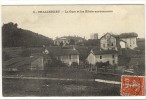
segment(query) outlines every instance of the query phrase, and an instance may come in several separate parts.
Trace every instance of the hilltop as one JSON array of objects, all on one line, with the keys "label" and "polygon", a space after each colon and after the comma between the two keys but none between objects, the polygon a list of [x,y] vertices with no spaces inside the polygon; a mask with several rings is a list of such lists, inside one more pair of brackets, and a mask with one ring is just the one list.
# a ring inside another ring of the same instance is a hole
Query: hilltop
[{"label": "hilltop", "polygon": [[53,44],[53,40],[52,39],[39,34],[31,31],[19,28],[18,29],[18,25],[11,22],[10,23],[4,24],[3,23],[2,30],[2,43],[3,47],[21,47],[25,46],[23,47],[38,46],[47,45],[51,45]]}]

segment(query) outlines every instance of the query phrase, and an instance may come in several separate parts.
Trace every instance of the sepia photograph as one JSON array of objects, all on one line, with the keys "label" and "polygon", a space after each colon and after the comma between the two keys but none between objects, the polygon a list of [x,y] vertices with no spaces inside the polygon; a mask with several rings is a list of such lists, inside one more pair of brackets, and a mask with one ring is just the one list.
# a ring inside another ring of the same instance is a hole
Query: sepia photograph
[{"label": "sepia photograph", "polygon": [[144,81],[145,77],[145,7],[141,4],[129,5],[131,4],[121,5],[111,4],[107,5],[93,4],[59,4],[53,5],[5,5],[1,6],[2,30],[2,97],[60,97],[69,96],[74,97],[78,96],[82,97],[87,96],[94,96],[98,97],[103,96],[145,96],[145,91]]}]

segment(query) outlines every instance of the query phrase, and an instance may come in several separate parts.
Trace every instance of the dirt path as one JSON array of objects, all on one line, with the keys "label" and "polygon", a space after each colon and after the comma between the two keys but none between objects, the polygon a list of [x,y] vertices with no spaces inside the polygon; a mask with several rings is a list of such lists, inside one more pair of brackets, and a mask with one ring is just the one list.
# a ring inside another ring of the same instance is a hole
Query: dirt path
[{"label": "dirt path", "polygon": [[14,79],[35,79],[39,80],[37,79],[44,80],[52,80],[56,81],[54,80],[65,81],[85,81],[94,82],[92,81],[98,82],[112,84],[118,84],[116,85],[121,84],[121,82],[115,81],[106,80],[98,79],[76,79],[62,78],[55,78],[41,77],[32,77],[18,76],[4,76],[1,78]]}]

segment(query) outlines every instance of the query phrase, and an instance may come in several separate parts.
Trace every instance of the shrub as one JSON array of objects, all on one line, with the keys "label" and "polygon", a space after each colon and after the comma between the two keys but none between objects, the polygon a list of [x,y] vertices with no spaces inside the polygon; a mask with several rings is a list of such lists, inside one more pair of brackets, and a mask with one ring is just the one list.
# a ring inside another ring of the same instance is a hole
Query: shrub
[{"label": "shrub", "polygon": [[74,62],[70,65],[73,67],[77,67],[78,65],[78,63],[76,62]]}]

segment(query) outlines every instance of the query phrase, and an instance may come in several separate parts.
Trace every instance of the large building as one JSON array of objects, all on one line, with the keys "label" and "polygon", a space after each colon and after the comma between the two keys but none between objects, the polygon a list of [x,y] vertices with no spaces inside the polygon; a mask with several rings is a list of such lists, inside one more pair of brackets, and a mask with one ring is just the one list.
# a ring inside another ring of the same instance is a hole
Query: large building
[{"label": "large building", "polygon": [[135,33],[121,33],[123,34],[119,34],[121,35],[119,36],[121,40],[125,41],[126,45],[125,44],[126,48],[133,49],[137,47],[137,39],[138,35]]},{"label": "large building", "polygon": [[121,51],[122,49],[120,48],[130,48],[128,49],[132,50],[137,47],[137,36],[139,36],[135,33],[124,33],[119,35],[109,34],[111,33],[107,33],[101,37],[100,40],[100,47],[97,51],[97,49],[95,50],[91,50],[86,60],[87,60],[89,64],[93,64],[94,65],[98,62],[106,62],[108,61],[111,65],[118,64],[119,56],[120,56],[122,51]]},{"label": "large building", "polygon": [[64,63],[70,66],[74,63],[80,64],[79,63],[79,52],[73,47],[72,46],[68,47],[63,47],[55,46],[53,47],[49,47],[47,48],[49,52],[59,60]]},{"label": "large building", "polygon": [[100,48],[103,50],[118,50],[118,45],[119,47],[118,41],[118,37],[115,35],[109,34],[111,33],[107,33],[101,37],[100,40]]},{"label": "large building", "polygon": [[54,40],[54,44],[57,45],[64,45],[62,46],[70,45],[74,45],[78,43],[82,43],[85,39],[77,36],[64,36],[62,37],[57,38]]},{"label": "large building", "polygon": [[87,58],[88,63],[94,65],[98,62],[109,62],[109,64],[113,65],[118,64],[118,55],[116,50],[105,50],[99,51],[95,50],[97,51],[91,50]]},{"label": "large building", "polygon": [[70,39],[63,37],[59,37],[61,38],[56,38],[54,41],[55,46],[56,45],[60,45],[62,42],[62,45],[68,45],[70,43]]}]

